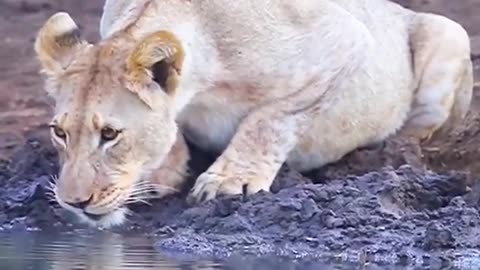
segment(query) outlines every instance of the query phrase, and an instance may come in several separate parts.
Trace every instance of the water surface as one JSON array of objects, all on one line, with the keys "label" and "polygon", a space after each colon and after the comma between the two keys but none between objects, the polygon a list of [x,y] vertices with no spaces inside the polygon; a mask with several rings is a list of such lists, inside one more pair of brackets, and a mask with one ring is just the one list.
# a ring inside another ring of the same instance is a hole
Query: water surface
[{"label": "water surface", "polygon": [[155,250],[154,245],[154,240],[144,236],[126,236],[107,232],[91,233],[84,233],[78,232],[74,233],[50,234],[35,232],[21,233],[0,233],[0,270],[21,270],[25,269],[40,270],[126,270],[149,269],[228,269],[237,270],[260,269],[264,270],[301,269],[361,269],[350,265],[345,264],[327,265],[316,262],[300,262],[288,261],[277,258],[250,258],[234,257],[221,261],[210,261],[188,259],[183,256],[166,256]]}]

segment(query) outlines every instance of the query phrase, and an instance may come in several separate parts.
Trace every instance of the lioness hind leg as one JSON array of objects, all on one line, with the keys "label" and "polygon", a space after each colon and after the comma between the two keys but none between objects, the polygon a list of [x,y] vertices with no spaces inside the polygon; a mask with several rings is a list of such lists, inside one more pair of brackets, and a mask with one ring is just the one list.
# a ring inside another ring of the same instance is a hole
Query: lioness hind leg
[{"label": "lioness hind leg", "polygon": [[411,43],[415,76],[418,84],[411,111],[402,132],[403,133],[423,141],[431,140],[432,135],[443,135],[449,131],[464,118],[469,108],[472,97],[473,81],[472,62],[470,58],[470,41],[468,35],[462,26],[442,16],[430,14],[420,14],[411,34]]}]

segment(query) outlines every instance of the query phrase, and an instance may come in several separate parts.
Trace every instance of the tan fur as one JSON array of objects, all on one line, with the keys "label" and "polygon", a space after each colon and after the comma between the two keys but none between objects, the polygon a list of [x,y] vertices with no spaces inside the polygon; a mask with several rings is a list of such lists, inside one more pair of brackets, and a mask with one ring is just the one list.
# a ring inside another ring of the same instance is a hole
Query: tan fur
[{"label": "tan fur", "polygon": [[[84,210],[88,213],[107,214],[99,223],[106,226],[123,221],[124,208],[132,194],[142,194],[142,188],[133,191],[139,183],[158,184],[176,187],[182,184],[188,153],[178,129],[191,142],[201,148],[221,154],[214,164],[198,178],[188,199],[193,202],[208,200],[221,193],[238,194],[245,185],[249,194],[268,189],[283,162],[303,172],[337,160],[356,148],[379,142],[399,130],[419,139],[427,139],[440,129],[453,126],[463,118],[469,106],[473,87],[469,37],[460,25],[442,16],[414,12],[385,0],[365,0],[237,1],[225,0],[197,1],[175,0],[106,0],[100,27],[102,41],[96,45],[61,46],[60,55],[50,49],[56,38],[76,26],[64,13],[65,28],[57,28],[47,21],[38,35],[36,50],[47,77],[47,90],[57,100],[54,121],[68,133],[66,142],[51,134],[63,160],[56,193],[61,204],[70,209],[66,203],[94,198]],[[100,129],[106,125],[122,129],[119,139],[99,146]],[[172,181],[161,169],[178,165]],[[172,146],[176,139],[178,148]]]},{"label": "tan fur", "polygon": [[126,79],[128,84],[128,88],[137,94],[148,106],[153,107],[152,101],[150,100],[149,96],[144,94],[142,90],[151,82],[152,76],[150,69],[154,64],[164,59],[169,63],[171,67],[168,71],[169,75],[166,84],[165,90],[168,94],[173,95],[175,90],[178,86],[178,76],[180,76],[184,57],[184,52],[180,42],[172,33],[164,31],[160,31],[152,34],[147,37],[136,47],[127,61],[127,65],[126,69],[128,73]]},{"label": "tan fur", "polygon": [[87,44],[84,41],[80,39],[77,26],[67,13],[59,12],[48,19],[44,26],[44,31],[40,32],[36,39],[35,50],[42,50],[44,53],[37,55],[44,66],[43,71],[50,75],[54,75],[62,70],[66,66],[68,65],[73,56],[69,52],[80,49],[78,48]]}]

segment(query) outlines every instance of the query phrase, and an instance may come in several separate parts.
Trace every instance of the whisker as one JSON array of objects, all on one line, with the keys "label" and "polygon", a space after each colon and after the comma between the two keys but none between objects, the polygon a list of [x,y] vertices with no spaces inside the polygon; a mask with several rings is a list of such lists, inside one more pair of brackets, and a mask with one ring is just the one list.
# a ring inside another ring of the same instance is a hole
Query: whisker
[{"label": "whisker", "polygon": [[132,192],[128,195],[131,196],[135,196],[148,195],[152,195],[157,193],[154,191],[145,191],[139,192],[133,191],[135,192]]},{"label": "whisker", "polygon": [[48,194],[50,195],[46,195],[47,202],[48,201],[53,203],[57,203],[57,201],[54,195],[52,194]]},{"label": "whisker", "polygon": [[45,195],[48,196],[53,196],[56,194],[52,191],[47,190],[46,192],[45,190]]},{"label": "whisker", "polygon": [[59,178],[55,177],[57,176],[51,175],[50,176],[55,182],[51,182],[49,181],[45,187],[45,196],[48,202],[55,203],[57,203],[56,194],[56,185],[55,183],[57,179]]},{"label": "whisker", "polygon": [[157,195],[153,195],[143,194],[139,194],[141,195],[129,196],[126,200],[126,201],[139,200],[144,200],[157,199],[160,197]]},{"label": "whisker", "polygon": [[144,185],[134,185],[130,188],[135,189],[142,189],[146,188],[153,189],[155,188],[155,186],[143,184]]},{"label": "whisker", "polygon": [[158,197],[159,196],[155,196],[139,195],[135,195],[137,196],[132,196],[128,198],[127,199],[127,200],[142,199],[146,199],[148,200],[153,199],[157,199]]},{"label": "whisker", "polygon": [[132,199],[138,199],[136,198],[143,199],[154,199],[159,197],[158,195],[150,194],[138,194],[134,195],[130,195],[127,199],[127,200]]},{"label": "whisker", "polygon": [[57,203],[57,201],[55,199],[51,198],[47,198],[47,201],[51,203]]},{"label": "whisker", "polygon": [[149,189],[153,190],[156,188],[152,186],[141,186],[139,187],[133,187],[130,189],[135,190]]},{"label": "whisker", "polygon": [[45,187],[50,190],[54,190],[56,187],[57,186],[53,184],[49,184]]},{"label": "whisker", "polygon": [[150,183],[151,186],[156,188],[171,189],[175,189],[175,190],[177,189],[170,186],[160,184],[156,183]]},{"label": "whisker", "polygon": [[55,194],[54,193],[50,191],[46,191],[45,194],[47,196],[54,196]]},{"label": "whisker", "polygon": [[144,193],[133,193],[129,194],[128,198],[143,197],[154,197],[159,195],[154,195],[156,194],[152,192],[148,193],[142,192]]},{"label": "whisker", "polygon": [[144,193],[140,194],[133,194],[128,197],[130,198],[158,198],[159,196],[158,194],[152,193]]},{"label": "whisker", "polygon": [[154,186],[150,183],[146,182],[140,182],[139,183],[135,183],[135,184],[131,186],[137,188],[144,187],[150,187]]},{"label": "whisker", "polygon": [[[146,183],[143,185],[139,187],[146,187],[154,189],[166,190],[179,191],[178,189],[168,186],[160,184],[148,183]],[[136,189],[138,187],[134,185],[134,189]]]},{"label": "whisker", "polygon": [[125,217],[128,221],[128,216],[131,216],[134,212],[127,208],[125,210]]},{"label": "whisker", "polygon": [[48,183],[45,187],[46,189],[53,192],[56,188],[56,187],[55,183],[49,182]]},{"label": "whisker", "polygon": [[130,200],[126,200],[124,203],[124,205],[126,205],[138,203],[143,203],[149,206],[152,206],[152,204],[147,201],[142,199],[138,199],[132,200],[128,199]]},{"label": "whisker", "polygon": [[156,190],[157,189],[149,188],[140,188],[138,189],[126,189],[124,190],[129,190],[131,194],[136,193],[144,193],[155,192]]},{"label": "whisker", "polygon": [[50,175],[51,180],[53,180],[53,182],[50,182],[49,180],[49,184],[53,184],[54,185],[58,180],[58,176],[54,175]]}]

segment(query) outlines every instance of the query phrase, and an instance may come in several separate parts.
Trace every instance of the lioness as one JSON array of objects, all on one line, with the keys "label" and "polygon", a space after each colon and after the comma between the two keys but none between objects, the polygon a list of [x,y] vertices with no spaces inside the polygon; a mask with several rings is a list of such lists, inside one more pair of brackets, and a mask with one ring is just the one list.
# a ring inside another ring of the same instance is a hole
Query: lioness
[{"label": "lioness", "polygon": [[39,31],[35,46],[46,80],[46,90],[56,100],[55,115],[51,123],[52,141],[59,151],[62,165],[55,191],[58,202],[92,224],[106,227],[123,223],[128,203],[142,199],[145,192],[156,189],[164,194],[175,192],[184,180],[185,167],[189,156],[183,137],[202,149],[218,153],[219,157],[209,169],[198,177],[187,199],[193,203],[211,199],[220,194],[254,193],[269,188],[283,162],[301,171],[309,170],[337,160],[356,148],[379,142],[399,130],[419,140],[427,140],[439,131],[448,130],[466,115],[471,100],[473,80],[469,38],[464,28],[454,21],[438,15],[414,12],[387,0],[243,0],[135,0],[106,0],[100,26],[101,42],[92,45],[82,38],[74,21],[67,13],[61,12],[52,16]]}]

